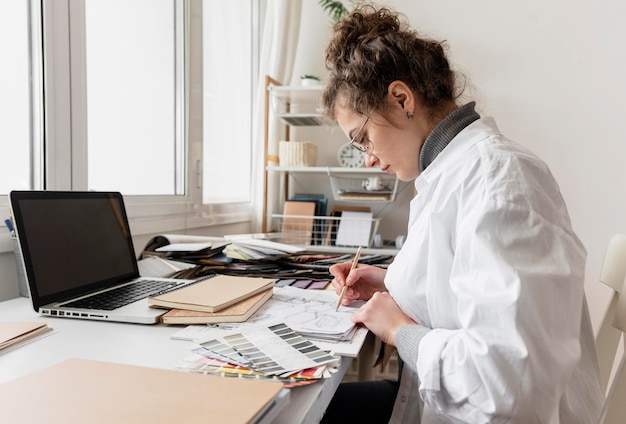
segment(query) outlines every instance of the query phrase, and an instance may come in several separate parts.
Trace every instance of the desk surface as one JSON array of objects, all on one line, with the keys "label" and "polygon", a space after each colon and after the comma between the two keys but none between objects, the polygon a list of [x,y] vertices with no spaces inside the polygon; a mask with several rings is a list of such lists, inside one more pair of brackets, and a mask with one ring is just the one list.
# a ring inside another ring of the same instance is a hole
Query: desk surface
[{"label": "desk surface", "polygon": [[[40,315],[34,311],[28,298],[17,298],[0,303],[0,321],[44,321],[56,331],[43,338],[0,354],[0,384],[70,358],[80,358],[167,369],[174,369],[177,361],[183,359],[188,353],[188,342],[170,339],[171,335],[180,330],[180,326],[144,325],[45,317]],[[332,377],[311,385],[290,389],[290,399],[287,405],[271,422],[288,424],[319,422],[334,393],[350,365],[351,358],[343,357],[338,371]]]}]

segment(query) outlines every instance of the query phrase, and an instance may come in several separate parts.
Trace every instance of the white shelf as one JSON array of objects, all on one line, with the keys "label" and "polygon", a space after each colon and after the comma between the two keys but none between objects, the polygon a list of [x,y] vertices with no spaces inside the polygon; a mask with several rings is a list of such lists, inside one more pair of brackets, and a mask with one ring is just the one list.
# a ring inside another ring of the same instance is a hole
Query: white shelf
[{"label": "white shelf", "polygon": [[267,88],[274,98],[285,101],[292,102],[317,102],[322,92],[323,87],[321,85],[313,86],[281,86],[271,85]]},{"label": "white shelf", "polygon": [[324,119],[320,109],[320,98],[322,91],[322,86],[304,86],[300,87],[278,86],[269,85],[268,90],[271,96],[271,105],[275,116],[283,120],[286,124],[296,126],[319,126],[324,124]]},{"label": "white shelf", "polygon": [[341,174],[358,175],[362,174],[373,175],[388,175],[377,168],[357,167],[359,168],[337,167],[319,166],[311,167],[281,166],[269,165],[267,167],[267,171],[276,172],[303,173],[313,173],[330,175],[337,174]]},{"label": "white shelf", "polygon": [[[398,189],[399,181],[397,177],[393,175],[389,175],[375,168],[321,167],[271,166],[267,166],[267,171],[291,174],[322,174],[328,176],[331,186],[333,199],[341,202],[366,204],[379,203],[389,203],[395,201],[396,194]],[[362,189],[362,181],[372,177],[379,177],[387,188],[385,191],[370,191]]]}]

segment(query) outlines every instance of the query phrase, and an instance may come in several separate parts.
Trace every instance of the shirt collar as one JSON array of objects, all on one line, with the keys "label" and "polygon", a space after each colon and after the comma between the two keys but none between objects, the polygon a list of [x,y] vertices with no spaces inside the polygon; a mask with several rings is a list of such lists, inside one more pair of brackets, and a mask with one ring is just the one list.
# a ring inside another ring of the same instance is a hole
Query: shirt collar
[{"label": "shirt collar", "polygon": [[432,131],[425,141],[420,152],[419,159],[419,167],[420,173],[424,171],[437,156],[459,132],[473,122],[481,117],[475,110],[475,102],[469,102],[454,111],[440,122]]}]

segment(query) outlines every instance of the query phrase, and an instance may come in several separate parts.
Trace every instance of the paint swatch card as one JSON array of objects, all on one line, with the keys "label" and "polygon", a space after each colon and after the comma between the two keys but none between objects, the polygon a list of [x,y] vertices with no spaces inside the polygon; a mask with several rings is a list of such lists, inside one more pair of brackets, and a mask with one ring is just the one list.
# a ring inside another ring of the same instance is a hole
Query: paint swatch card
[{"label": "paint swatch card", "polygon": [[309,285],[308,285],[307,289],[320,290],[324,290],[330,283],[330,281],[326,280],[322,280],[324,281],[314,281]]},{"label": "paint swatch card", "polygon": [[339,358],[328,354],[310,341],[304,338],[282,322],[260,326],[247,326],[228,332],[218,339],[214,340],[195,341],[202,346],[211,350],[217,349],[223,355],[231,355],[235,352],[244,357],[251,363],[251,368],[269,375],[280,375],[310,368],[338,363]]}]

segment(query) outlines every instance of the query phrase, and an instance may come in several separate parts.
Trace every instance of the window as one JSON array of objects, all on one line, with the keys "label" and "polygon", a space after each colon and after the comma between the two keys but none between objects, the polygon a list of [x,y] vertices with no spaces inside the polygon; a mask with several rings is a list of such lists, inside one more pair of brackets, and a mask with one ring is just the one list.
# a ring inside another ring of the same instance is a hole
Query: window
[{"label": "window", "polygon": [[[3,158],[0,168],[0,195],[5,195],[15,189],[25,190],[40,187],[39,159],[40,159],[37,116],[33,106],[33,96],[38,95],[40,89],[39,80],[36,73],[32,74],[32,86],[31,82],[31,60],[41,51],[35,48],[31,49],[29,40],[30,26],[29,3],[22,0],[0,0],[0,55],[5,59],[0,69],[0,154]],[[32,42],[36,46],[36,38]]]},{"label": "window", "polygon": [[[258,41],[259,2],[252,0],[215,1],[210,0],[0,0],[0,52],[11,59],[0,68],[0,140],[3,152],[11,152],[12,160],[0,168],[0,207],[6,204],[6,193],[14,188],[62,190],[117,190],[124,194],[134,233],[175,230],[249,220],[252,110],[256,71],[255,57]],[[140,228],[132,223],[150,222],[148,226]],[[30,44],[46,46],[28,50]]]},{"label": "window", "polygon": [[242,0],[225,2],[220,0],[204,0],[203,5],[203,129],[204,150],[203,197],[204,203],[245,202],[250,201],[252,114],[254,62],[253,45],[254,13],[250,0]]},{"label": "window", "polygon": [[88,162],[88,189],[93,190],[118,190],[127,195],[183,195],[185,178],[183,109],[184,99],[183,61],[177,61],[177,52],[184,52],[183,22],[176,20],[183,15],[182,3],[170,0],[85,0],[86,71]]}]

